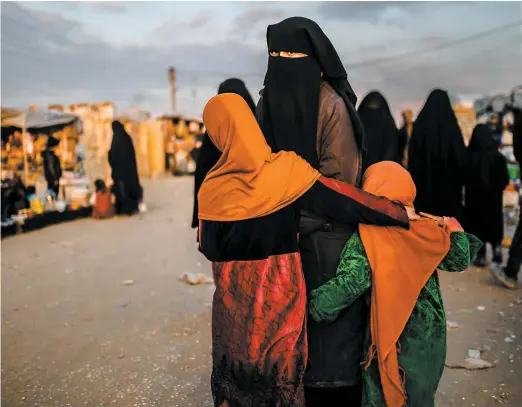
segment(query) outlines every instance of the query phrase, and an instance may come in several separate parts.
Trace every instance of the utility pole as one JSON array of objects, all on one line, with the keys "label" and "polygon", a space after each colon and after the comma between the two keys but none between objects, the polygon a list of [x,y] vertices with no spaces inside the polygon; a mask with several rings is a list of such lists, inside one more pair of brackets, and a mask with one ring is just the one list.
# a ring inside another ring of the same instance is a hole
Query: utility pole
[{"label": "utility pole", "polygon": [[171,106],[173,114],[176,114],[176,73],[175,68],[171,66],[168,71],[169,75],[169,79],[171,95]]}]

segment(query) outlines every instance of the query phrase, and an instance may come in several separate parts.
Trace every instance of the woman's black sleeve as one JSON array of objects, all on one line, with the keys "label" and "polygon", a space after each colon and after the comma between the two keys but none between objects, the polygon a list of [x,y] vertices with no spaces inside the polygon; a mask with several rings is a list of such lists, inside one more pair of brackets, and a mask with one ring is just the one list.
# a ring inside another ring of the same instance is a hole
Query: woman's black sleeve
[{"label": "woman's black sleeve", "polygon": [[323,216],[345,223],[359,223],[383,226],[401,226],[409,230],[409,219],[406,211],[403,205],[391,201],[386,198],[373,195],[358,189],[353,186],[346,183],[329,178],[321,177],[314,185],[301,199],[302,209]]}]

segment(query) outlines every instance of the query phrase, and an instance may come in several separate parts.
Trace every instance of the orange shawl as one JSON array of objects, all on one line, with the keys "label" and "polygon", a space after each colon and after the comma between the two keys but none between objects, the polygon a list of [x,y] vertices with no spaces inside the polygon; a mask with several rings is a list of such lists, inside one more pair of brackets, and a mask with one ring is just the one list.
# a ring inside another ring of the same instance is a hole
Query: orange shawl
[{"label": "orange shawl", "polygon": [[[387,407],[402,407],[406,405],[406,395],[399,369],[397,350],[398,341],[414,308],[420,292],[449,250],[450,246],[449,234],[434,221],[426,219],[410,222],[410,230],[388,227],[377,227],[366,225],[359,225],[360,234],[372,271],[372,289],[370,322],[372,343],[367,364],[368,367],[376,352],[383,391]],[[407,205],[412,205],[416,195],[416,188],[410,175],[402,166],[393,162],[381,162],[369,167],[364,175],[363,189],[368,192]]]},{"label": "orange shawl", "polygon": [[204,107],[203,118],[209,137],[222,154],[218,162],[208,173],[198,193],[199,213],[199,220],[236,221],[260,217],[274,212],[294,202],[311,188],[320,175],[318,171],[314,170],[307,162],[292,152],[281,151],[275,155],[268,146],[252,112],[243,98],[235,94],[224,94],[213,97]]}]

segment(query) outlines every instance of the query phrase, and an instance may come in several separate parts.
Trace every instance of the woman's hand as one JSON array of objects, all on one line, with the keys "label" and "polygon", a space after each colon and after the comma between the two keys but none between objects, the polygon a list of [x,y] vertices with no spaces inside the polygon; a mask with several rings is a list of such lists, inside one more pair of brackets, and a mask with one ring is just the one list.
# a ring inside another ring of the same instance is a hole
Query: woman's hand
[{"label": "woman's hand", "polygon": [[455,218],[449,217],[440,217],[421,212],[420,214],[422,217],[430,219],[435,221],[449,233],[458,232],[463,232],[464,230],[460,224]]},{"label": "woman's hand", "polygon": [[416,212],[414,207],[412,206],[406,206],[405,208],[407,212],[408,217],[410,221],[415,221],[420,219],[420,217]]}]

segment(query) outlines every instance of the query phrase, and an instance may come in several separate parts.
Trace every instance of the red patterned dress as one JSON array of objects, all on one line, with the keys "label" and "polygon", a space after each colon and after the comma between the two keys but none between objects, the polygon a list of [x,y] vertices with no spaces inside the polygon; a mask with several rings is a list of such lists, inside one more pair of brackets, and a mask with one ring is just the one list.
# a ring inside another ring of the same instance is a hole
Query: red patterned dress
[{"label": "red patterned dress", "polygon": [[216,289],[214,296],[212,317],[213,363],[211,383],[215,406],[222,407],[226,401],[229,407],[296,407],[305,406],[303,380],[307,359],[306,320],[306,290],[298,247],[299,212],[303,207],[325,216],[333,217],[342,222],[361,222],[382,225],[408,226],[408,218],[403,207],[390,201],[361,192],[346,184],[321,178],[299,201],[267,216],[234,222],[202,221],[200,232],[201,250],[212,263]]}]

